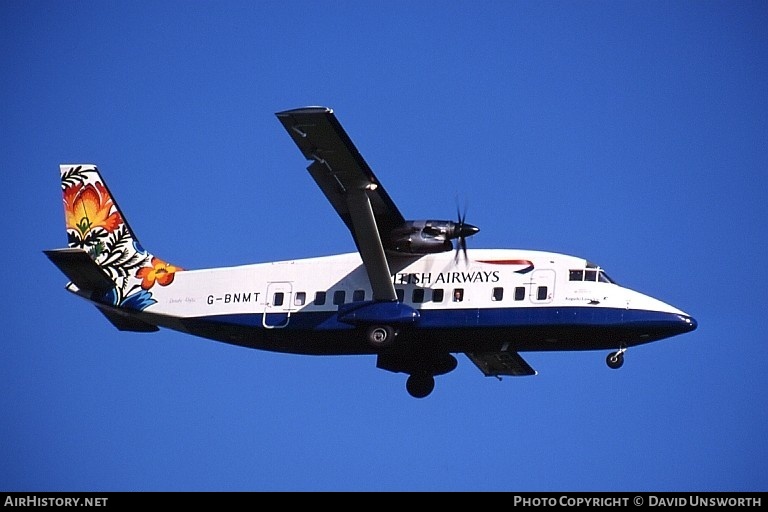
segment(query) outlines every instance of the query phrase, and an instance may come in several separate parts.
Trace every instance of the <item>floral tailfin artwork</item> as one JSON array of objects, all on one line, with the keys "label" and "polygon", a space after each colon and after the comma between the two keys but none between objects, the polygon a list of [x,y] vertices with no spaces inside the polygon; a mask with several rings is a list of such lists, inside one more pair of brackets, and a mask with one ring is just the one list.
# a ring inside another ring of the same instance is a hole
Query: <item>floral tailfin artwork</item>
[{"label": "floral tailfin artwork", "polygon": [[181,268],[170,264],[148,252],[142,247],[106,185],[96,166],[83,164],[73,165],[60,165],[60,174],[68,244],[68,249],[46,251],[46,255],[70,278],[81,294],[98,303],[141,311],[157,303],[152,294],[153,286],[171,286],[175,275]]}]

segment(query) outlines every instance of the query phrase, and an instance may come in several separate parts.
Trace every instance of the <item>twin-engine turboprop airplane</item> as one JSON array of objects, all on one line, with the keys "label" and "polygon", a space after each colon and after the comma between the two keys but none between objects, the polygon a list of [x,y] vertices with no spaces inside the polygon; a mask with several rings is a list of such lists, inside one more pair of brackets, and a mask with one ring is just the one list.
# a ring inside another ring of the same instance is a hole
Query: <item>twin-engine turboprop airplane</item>
[{"label": "twin-engine turboprop airplane", "polygon": [[149,333],[161,327],[250,348],[309,355],[376,355],[378,368],[409,374],[405,388],[416,398],[426,397],[434,389],[434,376],[450,372],[458,365],[453,353],[465,353],[485,376],[522,376],[536,373],[518,353],[525,351],[611,350],[606,359],[611,369],[622,366],[626,348],[693,331],[698,324],[690,315],[647,295],[619,286],[598,266],[582,258],[548,252],[510,249],[467,249],[466,238],[479,231],[460,216],[455,220],[406,220],[373,173],[329,108],[307,107],[275,114],[310,164],[307,169],[351,233],[357,247],[357,253],[222,268],[187,270],[154,256],[140,245],[95,165],[61,165],[60,171],[69,247],[44,252],[70,280],[65,289],[93,303],[117,329]]}]

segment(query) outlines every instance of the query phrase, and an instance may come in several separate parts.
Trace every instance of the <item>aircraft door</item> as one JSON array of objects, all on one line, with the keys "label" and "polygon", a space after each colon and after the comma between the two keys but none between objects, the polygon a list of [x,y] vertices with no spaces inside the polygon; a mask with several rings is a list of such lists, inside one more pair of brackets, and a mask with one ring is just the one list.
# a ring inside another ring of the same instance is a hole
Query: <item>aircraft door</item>
[{"label": "aircraft door", "polygon": [[529,297],[530,301],[536,304],[544,304],[549,303],[553,300],[555,284],[555,271],[551,269],[539,269],[534,271],[531,275],[529,283]]},{"label": "aircraft door", "polygon": [[264,328],[283,328],[287,326],[290,320],[292,304],[292,284],[289,282],[270,282],[267,286],[262,322]]}]

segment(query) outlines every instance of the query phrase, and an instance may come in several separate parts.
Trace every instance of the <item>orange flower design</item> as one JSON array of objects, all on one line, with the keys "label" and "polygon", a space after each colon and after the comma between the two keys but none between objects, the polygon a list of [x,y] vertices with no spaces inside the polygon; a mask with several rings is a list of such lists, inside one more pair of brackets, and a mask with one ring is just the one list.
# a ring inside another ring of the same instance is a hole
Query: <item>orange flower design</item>
[{"label": "orange flower design", "polygon": [[123,222],[117,210],[113,212],[114,206],[113,200],[102,183],[97,182],[94,187],[91,183],[85,186],[81,183],[71,186],[64,190],[63,196],[67,228],[77,230],[83,239],[91,229],[100,227],[111,233]]},{"label": "orange flower design", "polygon": [[141,288],[148,291],[156,282],[162,286],[166,286],[172,283],[174,279],[175,272],[184,270],[182,268],[171,265],[163,261],[154,256],[151,261],[152,267],[142,267],[136,272],[136,277],[142,279]]}]

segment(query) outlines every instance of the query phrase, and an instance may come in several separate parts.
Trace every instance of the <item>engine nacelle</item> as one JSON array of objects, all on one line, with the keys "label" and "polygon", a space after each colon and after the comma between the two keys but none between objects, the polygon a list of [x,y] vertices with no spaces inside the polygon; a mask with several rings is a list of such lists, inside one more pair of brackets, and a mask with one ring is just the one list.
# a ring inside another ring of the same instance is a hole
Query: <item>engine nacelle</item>
[{"label": "engine nacelle", "polygon": [[453,250],[452,238],[456,238],[457,224],[451,221],[422,220],[420,221],[408,221],[391,232],[388,248],[400,252],[414,254],[426,254],[444,252]]}]

